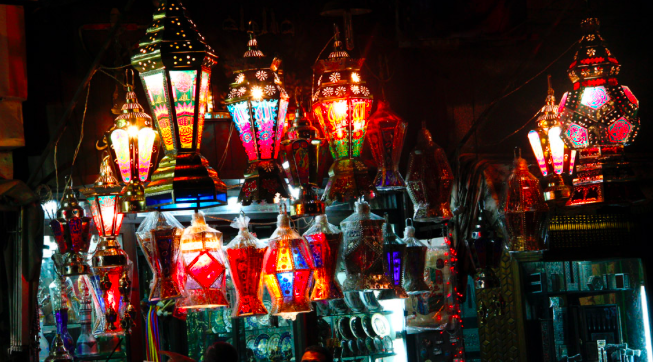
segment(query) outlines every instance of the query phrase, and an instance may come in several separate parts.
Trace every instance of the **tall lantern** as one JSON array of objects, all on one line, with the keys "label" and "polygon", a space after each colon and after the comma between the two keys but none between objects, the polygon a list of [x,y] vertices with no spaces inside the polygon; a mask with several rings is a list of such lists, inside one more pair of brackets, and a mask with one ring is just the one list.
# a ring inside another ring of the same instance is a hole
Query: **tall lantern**
[{"label": "tall lantern", "polygon": [[449,220],[453,215],[450,209],[450,201],[454,178],[444,150],[433,141],[431,134],[426,127],[425,122],[422,122],[422,128],[419,132],[416,146],[410,153],[406,178],[407,192],[414,206],[414,219],[421,222]]},{"label": "tall lantern", "polygon": [[390,107],[387,101],[377,101],[377,109],[370,119],[367,134],[367,141],[369,142],[372,153],[378,168],[374,183],[377,190],[382,191],[402,190],[406,187],[405,182],[398,169],[400,159],[408,124],[401,119]]},{"label": "tall lantern", "polygon": [[344,298],[342,288],[337,278],[337,273],[340,260],[342,255],[341,251],[343,244],[343,234],[336,226],[329,224],[326,214],[316,216],[313,226],[307,230],[303,236],[307,241],[309,245],[315,266],[314,276],[315,282],[311,295],[311,301],[318,301]]},{"label": "tall lantern", "polygon": [[307,241],[290,227],[290,218],[285,211],[278,215],[277,228],[269,238],[269,248],[266,253],[263,263],[263,275],[265,283],[272,300],[272,307],[271,314],[287,319],[295,320],[297,314],[311,312],[312,308],[309,293],[313,280],[314,262]]},{"label": "tall lantern", "polygon": [[302,114],[300,107],[298,107],[292,127],[287,132],[286,137],[281,144],[282,150],[283,166],[293,187],[299,188],[299,198],[293,201],[290,208],[291,216],[317,215],[325,213],[324,201],[318,200],[317,189],[321,186],[326,168],[326,140],[319,137],[319,132],[317,128],[313,127],[306,114]]},{"label": "tall lantern", "polygon": [[90,269],[84,259],[89,250],[91,238],[90,231],[90,218],[84,216],[84,210],[79,204],[71,187],[64,190],[64,195],[61,206],[57,211],[57,218],[53,220],[49,223],[58,247],[57,253],[62,255],[61,273],[63,277],[85,274],[90,274]]},{"label": "tall lantern", "polygon": [[426,260],[428,249],[427,245],[415,238],[415,229],[412,225],[408,226],[408,218],[406,221],[405,236],[402,241],[406,246],[406,256],[404,268],[404,274],[403,287],[408,294],[419,294],[430,291],[430,288],[425,280]]},{"label": "tall lantern", "polygon": [[126,186],[122,193],[121,204],[123,213],[142,212],[146,210],[144,189],[143,184],[148,181],[158,158],[160,140],[158,134],[153,130],[151,117],[146,113],[138,102],[134,89],[132,69],[132,81],[126,83],[126,100],[122,107],[121,114],[116,117],[114,125],[107,133],[105,137],[106,141],[110,147],[114,168],[121,177]]},{"label": "tall lantern", "polygon": [[400,298],[403,299],[408,297],[407,291],[403,288],[404,276],[404,270],[406,259],[406,246],[400,238],[395,234],[389,221],[387,212],[384,217],[385,221],[383,228],[383,236],[384,240],[383,251],[384,267],[386,275],[391,282],[392,288],[387,290],[383,290],[379,295],[379,299],[383,300]]},{"label": "tall lantern", "polygon": [[238,199],[244,205],[264,201],[272,204],[277,193],[284,198],[289,198],[288,190],[278,158],[285,127],[285,120],[289,102],[289,98],[277,73],[281,62],[279,58],[269,59],[259,49],[252,30],[249,37],[248,48],[243,57],[233,67],[233,78],[227,98],[226,104],[238,131],[249,160],[249,165],[245,173],[245,180]]},{"label": "tall lantern", "polygon": [[493,233],[487,228],[487,223],[483,215],[483,210],[479,204],[477,221],[471,234],[471,239],[467,242],[469,247],[476,271],[474,277],[475,289],[495,288],[500,286],[500,281],[493,270],[499,267],[503,248],[501,240],[494,237]]},{"label": "tall lantern", "polygon": [[566,147],[561,137],[561,125],[559,121],[558,107],[555,103],[555,97],[553,88],[551,86],[551,78],[549,75],[548,80],[548,94],[546,98],[546,103],[538,113],[537,118],[537,126],[536,130],[531,130],[528,135],[529,141],[541,172],[545,179],[546,187],[543,194],[546,201],[561,200],[568,199],[571,193],[570,189],[564,182],[562,174],[573,174],[576,154],[576,150],[571,150]]},{"label": "tall lantern", "polygon": [[373,101],[373,97],[360,72],[364,59],[351,58],[347,52],[341,48],[342,44],[338,39],[338,31],[336,27],[334,50],[327,58],[319,60],[314,67],[314,77],[317,81],[313,98],[312,112],[327,138],[334,161],[329,171],[329,180],[324,193],[323,198],[328,205],[336,201],[346,201],[366,195],[372,197],[376,191],[369,178],[367,168],[360,159]]},{"label": "tall lantern", "polygon": [[145,188],[145,199],[147,208],[176,209],[195,209],[219,205],[227,202],[226,185],[220,180],[216,171],[208,165],[208,161],[200,154],[200,148],[212,66],[216,65],[217,57],[211,48],[197,30],[195,25],[185,14],[185,10],[180,0],[161,0],[155,11],[153,24],[147,29],[145,37],[140,42],[138,51],[131,59],[132,65],[139,71],[141,80],[148,96],[149,105],[156,119],[157,129],[162,140],[165,155],[152,175],[152,180]]},{"label": "tall lantern", "polygon": [[183,265],[182,288],[183,298],[177,303],[177,307],[185,309],[212,308],[229,305],[226,293],[226,260],[222,246],[222,233],[208,226],[205,221],[203,212],[195,212],[190,226],[184,230],[181,239],[179,264]]},{"label": "tall lantern", "polygon": [[573,90],[564,94],[559,107],[563,140],[571,148],[579,150],[578,176],[574,180],[574,191],[566,205],[579,205],[598,202],[621,203],[637,200],[642,197],[641,191],[633,185],[634,174],[624,159],[624,146],[633,142],[639,130],[640,122],[638,115],[639,102],[629,88],[619,84],[616,77],[620,70],[620,64],[607,47],[599,32],[599,21],[595,18],[588,18],[581,22],[583,33],[579,48],[569,69],[568,74],[573,84]]}]

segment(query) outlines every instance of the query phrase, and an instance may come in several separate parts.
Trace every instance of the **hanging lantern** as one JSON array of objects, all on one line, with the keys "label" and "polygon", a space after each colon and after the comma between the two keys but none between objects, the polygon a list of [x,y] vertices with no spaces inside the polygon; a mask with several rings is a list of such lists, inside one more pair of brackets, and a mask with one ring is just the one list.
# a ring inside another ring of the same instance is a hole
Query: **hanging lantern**
[{"label": "hanging lantern", "polygon": [[57,218],[50,221],[50,227],[53,233],[55,241],[58,247],[56,252],[62,255],[61,259],[62,261],[60,269],[62,276],[71,276],[85,274],[89,274],[90,270],[85,260],[90,246],[91,235],[90,234],[90,218],[84,216],[84,210],[78,203],[71,186],[64,191],[61,207],[57,211]]},{"label": "hanging lantern", "polygon": [[343,242],[343,235],[336,226],[329,224],[326,214],[316,216],[314,224],[307,230],[303,236],[307,241],[309,245],[315,268],[314,275],[315,283],[311,295],[311,301],[319,301],[345,298],[336,274],[338,270]]},{"label": "hanging lantern", "polygon": [[318,136],[319,130],[312,126],[311,122],[298,105],[293,125],[288,131],[285,139],[281,142],[283,166],[292,186],[299,189],[299,197],[291,203],[290,214],[296,216],[317,215],[325,213],[324,201],[318,200],[317,189],[321,186],[326,168],[326,140]]},{"label": "hanging lantern", "polygon": [[122,192],[121,205],[123,213],[141,212],[146,211],[145,198],[143,183],[148,181],[158,158],[160,140],[158,134],[153,130],[151,117],[145,113],[142,107],[137,100],[133,82],[133,70],[129,70],[132,75],[131,83],[127,80],[126,89],[126,101],[123,105],[121,113],[115,120],[114,125],[106,134],[105,138],[111,152],[115,173],[119,173],[126,186]]},{"label": "hanging lantern", "polygon": [[80,276],[77,281],[77,289],[73,289],[73,291],[75,298],[78,302],[78,321],[81,327],[80,333],[76,343],[75,354],[77,356],[81,356],[94,355],[98,353],[97,339],[93,336],[91,327],[92,317],[92,288],[91,283],[87,276]]},{"label": "hanging lantern", "polygon": [[277,161],[285,128],[286,113],[288,108],[289,98],[277,73],[281,60],[277,58],[271,60],[260,51],[252,30],[249,30],[250,38],[247,51],[239,62],[233,65],[233,80],[227,97],[226,104],[238,131],[249,160],[249,165],[245,173],[245,180],[238,199],[244,205],[264,201],[273,204],[277,192],[281,198],[290,198],[283,174],[283,170]]},{"label": "hanging lantern", "polygon": [[450,202],[453,183],[453,174],[443,149],[433,142],[431,134],[426,128],[425,122],[422,122],[422,128],[419,132],[416,146],[410,153],[406,178],[407,190],[415,209],[414,220],[422,222],[448,220],[453,216],[450,209]]},{"label": "hanging lantern", "polygon": [[545,249],[541,233],[548,208],[541,194],[538,179],[529,172],[527,162],[520,156],[521,152],[517,147],[512,174],[508,177],[504,213],[510,244],[510,251],[516,252],[533,251],[540,251]]},{"label": "hanging lantern", "polygon": [[369,179],[367,169],[360,158],[368,121],[372,107],[373,97],[365,82],[361,77],[361,68],[365,59],[350,58],[348,52],[341,48],[342,44],[338,39],[338,30],[336,26],[335,33],[334,50],[327,59],[319,60],[314,67],[314,76],[317,80],[316,91],[313,96],[312,112],[328,141],[334,161],[329,171],[329,180],[325,190],[323,198],[328,205],[336,201],[346,201],[363,196],[373,197],[376,190]]},{"label": "hanging lantern", "polygon": [[185,14],[185,9],[179,0],[161,0],[153,16],[154,20],[139,45],[139,50],[131,59],[132,64],[139,73],[148,97],[150,108],[155,117],[158,131],[163,144],[165,155],[152,175],[152,180],[145,188],[146,207],[150,208],[173,209],[195,209],[227,204],[226,185],[220,180],[216,171],[208,165],[208,161],[200,154],[200,148],[212,66],[216,65],[217,57],[197,30],[195,25]]},{"label": "hanging lantern", "polygon": [[238,234],[228,245],[224,247],[229,265],[229,269],[236,293],[235,304],[232,308],[232,318],[255,316],[260,315],[267,315],[268,311],[263,303],[262,275],[263,261],[269,247],[248,232],[249,217],[243,215],[239,216],[232,222],[231,226],[239,230]]},{"label": "hanging lantern", "polygon": [[367,135],[367,141],[369,142],[372,153],[378,169],[374,184],[377,190],[382,191],[402,190],[406,188],[405,182],[398,169],[406,132],[408,124],[401,119],[397,114],[392,111],[387,101],[378,101],[376,110],[369,120]]},{"label": "hanging lantern", "polygon": [[498,268],[501,260],[502,248],[502,244],[500,239],[495,239],[493,233],[488,230],[486,221],[483,215],[483,210],[479,204],[478,213],[478,219],[471,234],[471,238],[467,244],[471,252],[472,259],[476,268],[476,272],[474,276],[475,289],[495,288],[500,286],[500,280],[494,273],[493,268]]},{"label": "hanging lantern", "polygon": [[128,260],[124,265],[109,267],[93,267],[92,270],[97,281],[103,300],[102,306],[104,309],[105,327],[101,334],[106,335],[119,335],[125,333],[125,329],[120,322],[124,317],[126,313],[128,305],[128,300],[124,290],[121,290],[121,280],[126,279],[131,272],[133,263]]},{"label": "hanging lantern", "polygon": [[155,247],[152,234],[152,230],[172,228],[183,230],[183,226],[170,213],[155,211],[147,215],[136,231],[136,236],[142,251],[149,266],[153,274],[152,280],[150,283],[150,288],[149,301],[157,301],[161,299],[161,291],[160,278],[161,272],[159,269],[159,263],[155,253]]},{"label": "hanging lantern", "polygon": [[177,307],[182,309],[213,308],[229,305],[226,293],[226,260],[222,247],[222,233],[208,226],[205,221],[203,212],[195,212],[190,226],[184,230],[181,240],[180,264],[182,265],[184,274],[182,281],[183,298],[177,302]]},{"label": "hanging lantern", "polygon": [[157,282],[155,283],[159,289],[159,298],[163,300],[181,297],[181,290],[180,281],[183,276],[183,273],[178,266],[181,236],[183,232],[183,227],[179,227],[179,223],[164,223],[160,223],[154,228],[150,230],[152,241],[153,254],[157,272]]},{"label": "hanging lantern", "polygon": [[584,34],[580,41],[580,46],[568,71],[574,89],[563,96],[559,108],[563,140],[570,148],[579,150],[579,168],[578,177],[574,179],[574,192],[566,205],[579,205],[598,202],[621,203],[632,201],[642,198],[641,191],[633,185],[634,174],[624,159],[624,146],[632,143],[637,135],[641,123],[638,116],[639,102],[628,87],[619,84],[616,77],[620,70],[620,64],[607,47],[599,32],[599,21],[595,18],[588,18],[580,23]]},{"label": "hanging lantern", "polygon": [[383,246],[384,262],[384,266],[385,272],[392,285],[391,289],[381,291],[379,295],[380,300],[396,299],[398,298],[403,299],[408,297],[407,291],[403,288],[404,278],[404,270],[406,258],[406,246],[400,238],[395,234],[389,221],[387,212],[384,217],[385,221],[383,228],[383,234],[384,242]]},{"label": "hanging lantern", "polygon": [[561,137],[561,125],[559,121],[558,107],[555,103],[554,89],[551,86],[551,78],[549,75],[548,80],[548,94],[546,99],[546,103],[539,112],[537,116],[537,129],[529,132],[528,137],[539,167],[544,179],[546,186],[543,193],[544,199],[548,201],[568,199],[571,193],[570,187],[565,185],[562,175],[567,174],[572,175],[574,171],[574,166],[576,154],[576,150],[571,150],[566,147]]},{"label": "hanging lantern", "polygon": [[430,288],[425,280],[426,260],[428,249],[427,245],[415,238],[415,229],[412,225],[412,219],[410,227],[406,219],[405,236],[402,241],[406,246],[403,287],[407,293],[411,295],[429,292]]},{"label": "hanging lantern", "polygon": [[[75,350],[75,344],[68,330],[68,312],[71,305],[65,280],[57,275],[56,275],[54,281],[48,286],[52,310],[55,318],[56,330],[56,336],[60,337],[66,349],[70,354],[74,354]],[[54,340],[50,350],[55,350],[56,348]]]},{"label": "hanging lantern", "polygon": [[266,286],[272,300],[271,314],[287,319],[295,320],[297,314],[311,312],[312,308],[309,293],[313,280],[314,263],[307,241],[290,227],[290,218],[285,211],[278,214],[277,227],[269,239],[269,248],[266,253],[263,263],[263,275]]},{"label": "hanging lantern", "polygon": [[355,203],[355,212],[341,222],[340,226],[343,233],[344,243],[343,259],[346,271],[346,278],[343,284],[344,292],[355,291],[391,289],[392,285],[384,271],[383,256],[383,231],[382,227],[385,219],[371,213],[369,204],[362,200]]}]

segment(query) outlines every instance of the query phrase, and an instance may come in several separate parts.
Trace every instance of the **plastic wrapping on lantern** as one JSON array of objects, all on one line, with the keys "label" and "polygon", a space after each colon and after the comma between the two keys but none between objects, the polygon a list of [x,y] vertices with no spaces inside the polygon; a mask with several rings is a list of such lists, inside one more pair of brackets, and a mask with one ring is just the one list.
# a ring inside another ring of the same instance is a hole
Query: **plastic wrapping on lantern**
[{"label": "plastic wrapping on lantern", "polygon": [[312,308],[309,295],[310,288],[312,284],[314,267],[313,260],[307,241],[290,227],[290,217],[284,212],[278,216],[276,229],[269,239],[269,248],[266,253],[263,263],[263,277],[268,291],[272,300],[271,314],[287,319],[295,320],[297,314],[311,312]]},{"label": "plastic wrapping on lantern", "polygon": [[181,289],[180,284],[183,271],[179,270],[177,263],[179,256],[180,242],[183,231],[183,227],[179,227],[179,222],[170,224],[166,223],[157,224],[156,227],[150,230],[153,243],[151,245],[154,252],[154,260],[157,265],[158,287],[160,292],[159,297],[162,300],[181,297]]},{"label": "plastic wrapping on lantern", "polygon": [[340,226],[343,233],[344,246],[343,253],[343,259],[346,271],[346,278],[343,284],[343,291],[357,291],[391,289],[392,285],[384,271],[383,258],[383,233],[382,226],[386,219],[370,212],[370,206],[366,201],[355,202],[355,212],[341,222]]},{"label": "plastic wrapping on lantern", "polygon": [[80,205],[76,198],[72,189],[68,187],[64,193],[61,206],[57,211],[57,218],[50,221],[49,225],[51,229],[56,243],[58,247],[55,254],[61,254],[59,270],[63,276],[69,276],[85,274],[89,274],[90,270],[88,264],[85,259],[90,246],[91,236],[91,232],[90,228],[91,218],[85,216],[84,210]]},{"label": "plastic wrapping on lantern", "polygon": [[314,274],[315,284],[311,293],[311,301],[321,301],[333,299],[342,299],[344,296],[341,285],[337,279],[337,273],[342,253],[343,241],[343,234],[335,225],[329,224],[326,214],[316,216],[314,224],[305,232],[303,236],[308,242],[313,259],[315,269]]},{"label": "plastic wrapping on lantern", "polygon": [[156,258],[151,230],[168,226],[183,229],[182,225],[171,213],[155,211],[147,214],[147,216],[139,226],[136,232],[136,237],[147,262],[153,274],[153,278],[150,282],[150,286],[149,301],[156,301],[161,299],[160,281],[159,283],[160,274],[159,265]]},{"label": "plastic wrapping on lantern", "polygon": [[93,335],[92,330],[92,319],[94,292],[89,276],[83,275],[78,277],[76,282],[72,286],[72,295],[76,302],[76,311],[81,330],[76,342],[75,356],[93,355],[98,353],[97,341]]},{"label": "plastic wrapping on lantern", "polygon": [[93,274],[92,283],[95,290],[100,293],[102,301],[100,304],[104,315],[104,329],[99,331],[95,328],[95,334],[110,335],[115,335],[124,333],[120,323],[125,311],[126,305],[125,300],[120,290],[120,280],[124,273],[127,273],[128,278],[131,279],[133,271],[133,263],[128,259],[126,266],[121,266],[109,268],[92,268]]},{"label": "plastic wrapping on lantern", "polygon": [[425,280],[425,274],[426,260],[428,248],[425,244],[415,238],[415,227],[406,225],[405,232],[405,237],[401,240],[406,246],[403,287],[409,295],[423,293],[429,291],[429,287]]},{"label": "plastic wrapping on lantern", "polygon": [[402,190],[406,187],[405,182],[398,170],[399,163],[408,124],[401,119],[390,107],[387,101],[377,101],[377,109],[374,114],[370,117],[368,124],[367,137],[374,159],[378,169],[374,182],[375,189],[382,191]]},{"label": "plastic wrapping on lantern", "polygon": [[192,309],[199,308],[213,308],[229,305],[226,293],[226,259],[222,247],[222,233],[208,226],[202,212],[194,212],[190,227],[184,230],[181,238],[178,268],[183,275],[181,279],[182,298],[176,302],[178,308]]},{"label": "plastic wrapping on lantern", "polygon": [[[69,312],[73,314],[72,304],[69,298],[69,290],[67,281],[57,276],[49,286],[50,302],[51,300],[52,312],[55,316],[56,332],[58,336],[60,336],[67,350],[72,354],[75,350],[75,343],[68,331],[69,317]],[[54,347],[54,342],[51,348],[52,350]]]},{"label": "plastic wrapping on lantern", "polygon": [[404,277],[404,270],[406,259],[406,246],[400,238],[395,234],[389,221],[387,212],[385,215],[385,222],[383,228],[383,240],[384,238],[383,251],[384,257],[383,257],[385,273],[392,285],[391,289],[381,291],[379,295],[379,300],[395,299],[397,298],[404,299],[409,296],[403,287]]},{"label": "plastic wrapping on lantern", "polygon": [[231,225],[239,230],[238,234],[229,244],[224,247],[227,257],[230,272],[236,293],[235,294],[235,302],[232,308],[232,318],[255,316],[268,314],[268,309],[263,305],[262,273],[264,257],[268,249],[267,245],[258,239],[248,231],[249,217],[242,215],[235,218]]}]

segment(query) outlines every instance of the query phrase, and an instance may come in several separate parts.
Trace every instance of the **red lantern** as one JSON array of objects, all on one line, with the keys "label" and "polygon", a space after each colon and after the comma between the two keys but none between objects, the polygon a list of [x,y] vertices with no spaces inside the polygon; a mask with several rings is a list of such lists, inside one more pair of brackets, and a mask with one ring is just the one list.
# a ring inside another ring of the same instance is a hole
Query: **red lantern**
[{"label": "red lantern", "polygon": [[315,282],[311,296],[311,301],[317,301],[335,299],[343,299],[344,295],[336,274],[338,270],[343,242],[343,234],[339,231],[337,227],[328,223],[327,217],[325,214],[316,216],[314,225],[309,228],[303,236],[307,241],[309,245],[315,266],[314,278]]},{"label": "red lantern", "polygon": [[397,114],[392,111],[387,101],[381,101],[377,103],[377,109],[370,119],[367,134],[367,140],[369,144],[378,169],[374,184],[377,190],[382,191],[402,190],[406,187],[405,182],[398,170],[398,168],[407,128],[407,123],[402,120]]},{"label": "red lantern", "polygon": [[61,207],[57,211],[57,218],[53,220],[49,223],[58,247],[57,253],[62,255],[62,263],[60,268],[62,276],[71,276],[91,273],[89,267],[85,261],[90,245],[91,238],[90,231],[90,218],[84,216],[84,210],[79,204],[71,187],[64,191]]}]

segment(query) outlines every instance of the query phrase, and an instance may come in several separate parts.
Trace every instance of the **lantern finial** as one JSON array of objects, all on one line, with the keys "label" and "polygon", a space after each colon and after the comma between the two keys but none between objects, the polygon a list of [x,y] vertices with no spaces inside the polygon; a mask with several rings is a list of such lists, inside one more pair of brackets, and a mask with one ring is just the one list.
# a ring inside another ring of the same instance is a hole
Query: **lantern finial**
[{"label": "lantern finial", "polygon": [[248,29],[249,40],[247,44],[248,49],[242,57],[257,57],[261,58],[265,55],[258,48],[258,44],[253,28],[253,22],[249,20]]}]

